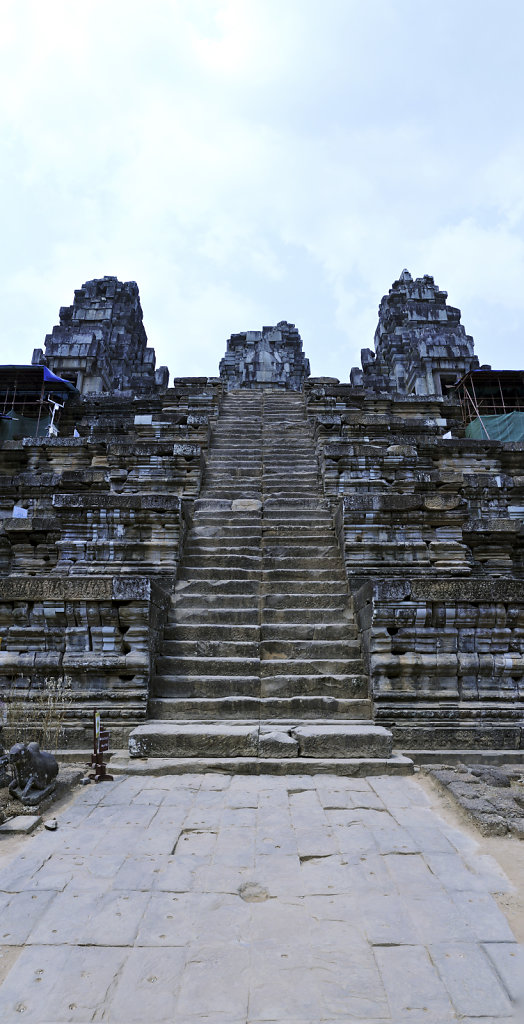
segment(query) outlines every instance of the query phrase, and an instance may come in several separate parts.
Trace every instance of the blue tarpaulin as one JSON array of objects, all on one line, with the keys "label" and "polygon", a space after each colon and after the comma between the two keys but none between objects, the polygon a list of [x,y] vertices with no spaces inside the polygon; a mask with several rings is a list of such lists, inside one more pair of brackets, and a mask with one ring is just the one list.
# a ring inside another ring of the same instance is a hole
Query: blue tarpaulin
[{"label": "blue tarpaulin", "polygon": [[60,385],[62,389],[73,391],[77,390],[74,384],[54,374],[49,368],[42,364],[35,364],[35,369],[43,369],[44,381],[57,385]]}]

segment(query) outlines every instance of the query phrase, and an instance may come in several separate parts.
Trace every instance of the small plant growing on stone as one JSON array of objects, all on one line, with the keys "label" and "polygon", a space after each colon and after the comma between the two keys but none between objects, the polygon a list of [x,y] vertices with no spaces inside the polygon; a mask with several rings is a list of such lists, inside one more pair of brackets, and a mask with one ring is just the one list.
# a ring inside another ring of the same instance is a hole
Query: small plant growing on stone
[{"label": "small plant growing on stone", "polygon": [[0,712],[2,716],[4,745],[8,747],[17,742],[39,741],[40,747],[56,752],[62,739],[64,721],[73,700],[72,683],[70,677],[61,678],[51,677],[44,678],[42,686],[29,689],[22,689],[14,685],[8,690],[0,704]]}]

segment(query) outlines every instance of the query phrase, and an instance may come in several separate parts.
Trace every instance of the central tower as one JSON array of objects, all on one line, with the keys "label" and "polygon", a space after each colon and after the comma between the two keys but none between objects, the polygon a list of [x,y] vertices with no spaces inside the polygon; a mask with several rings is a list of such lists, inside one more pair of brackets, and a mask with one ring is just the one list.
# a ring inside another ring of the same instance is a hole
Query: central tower
[{"label": "central tower", "polygon": [[219,366],[220,377],[226,382],[228,390],[241,387],[258,388],[269,384],[289,390],[300,391],[310,372],[309,360],[303,354],[301,337],[295,325],[282,321],[274,327],[264,326],[261,331],[250,331],[231,335],[227,343],[226,353]]}]

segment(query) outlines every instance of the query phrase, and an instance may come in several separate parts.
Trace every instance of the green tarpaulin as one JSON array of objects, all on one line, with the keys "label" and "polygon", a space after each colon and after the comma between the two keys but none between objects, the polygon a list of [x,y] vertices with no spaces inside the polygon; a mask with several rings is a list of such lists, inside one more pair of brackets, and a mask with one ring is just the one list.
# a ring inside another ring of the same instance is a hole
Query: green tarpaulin
[{"label": "green tarpaulin", "polygon": [[517,442],[524,441],[524,411],[514,411],[503,415],[484,415],[481,419],[477,417],[466,426],[466,436],[473,439],[486,440],[498,440],[504,442]]},{"label": "green tarpaulin", "polygon": [[38,436],[42,437],[46,436],[50,422],[50,416],[46,410],[45,415],[40,416],[40,422],[37,418],[24,416],[15,412],[11,415],[0,418],[0,441],[16,439]]}]

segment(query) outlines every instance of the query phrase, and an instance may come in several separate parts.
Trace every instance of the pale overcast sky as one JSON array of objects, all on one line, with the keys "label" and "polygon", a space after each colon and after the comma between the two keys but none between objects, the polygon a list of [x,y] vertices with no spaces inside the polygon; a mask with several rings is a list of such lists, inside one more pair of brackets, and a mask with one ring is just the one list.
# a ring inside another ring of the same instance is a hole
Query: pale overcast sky
[{"label": "pale overcast sky", "polygon": [[298,325],[313,372],[347,378],[363,347],[372,346],[379,300],[406,266],[415,277],[429,272],[461,310],[481,361],[508,368],[523,367],[524,283],[524,60],[524,3],[513,0],[201,0],[0,0],[0,86],[2,266],[0,276],[2,332],[1,362],[28,362],[58,319],[58,307],[72,303],[74,289],[88,279],[109,274],[138,282],[149,343],[174,375],[215,375],[229,334],[286,319]]}]

